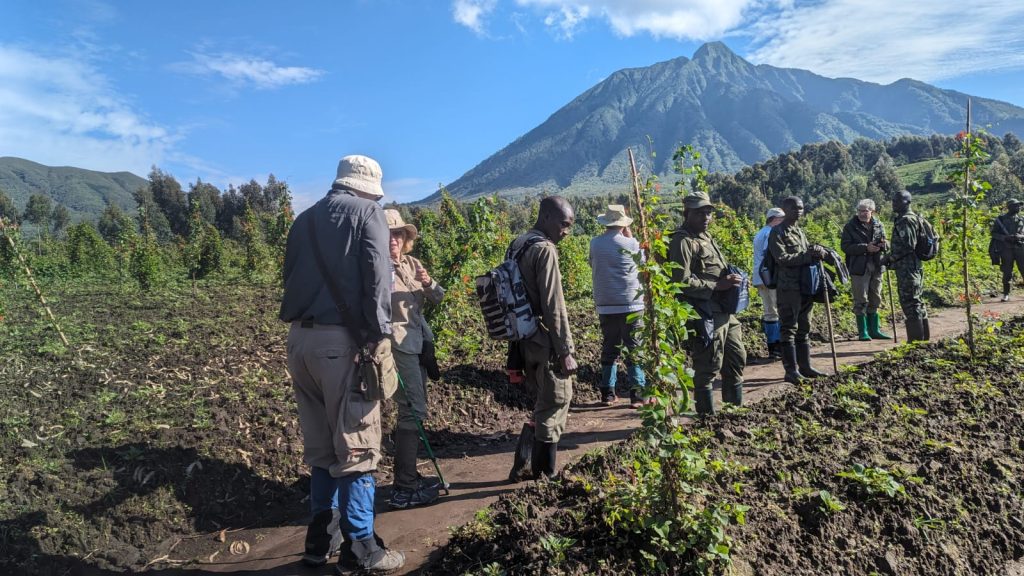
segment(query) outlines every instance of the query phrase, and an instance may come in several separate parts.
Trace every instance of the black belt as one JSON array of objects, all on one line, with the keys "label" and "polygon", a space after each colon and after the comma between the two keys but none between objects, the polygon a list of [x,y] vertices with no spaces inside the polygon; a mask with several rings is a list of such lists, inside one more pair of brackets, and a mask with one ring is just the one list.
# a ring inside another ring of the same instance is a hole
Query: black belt
[{"label": "black belt", "polygon": [[312,328],[315,326],[315,322],[311,320],[301,320],[300,324],[302,328]]}]

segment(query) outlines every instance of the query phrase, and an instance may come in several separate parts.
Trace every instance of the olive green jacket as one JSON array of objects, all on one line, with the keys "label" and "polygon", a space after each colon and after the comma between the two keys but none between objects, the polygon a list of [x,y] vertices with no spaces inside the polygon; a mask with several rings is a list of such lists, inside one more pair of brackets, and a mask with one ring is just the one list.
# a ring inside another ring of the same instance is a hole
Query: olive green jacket
[{"label": "olive green jacket", "polygon": [[568,312],[565,303],[557,247],[538,230],[532,229],[513,240],[511,247],[513,252],[525,243],[530,236],[543,236],[545,240],[532,245],[523,252],[518,262],[530,303],[541,324],[540,329],[529,339],[540,345],[551,348],[555,356],[559,358],[575,353]]},{"label": "olive green jacket", "polygon": [[797,224],[789,225],[784,222],[775,227],[769,235],[768,248],[776,264],[777,290],[785,291],[800,290],[800,280],[803,267],[816,262],[813,255],[809,250],[810,246],[804,233]]},{"label": "olive green jacket", "polygon": [[728,265],[718,245],[707,232],[696,234],[681,226],[671,237],[669,248],[669,257],[672,262],[678,263],[680,267],[673,270],[673,282],[681,282],[686,284],[681,293],[682,298],[696,308],[705,303],[711,306],[711,312],[723,312],[720,305],[714,297],[715,286],[720,278],[727,273]]}]

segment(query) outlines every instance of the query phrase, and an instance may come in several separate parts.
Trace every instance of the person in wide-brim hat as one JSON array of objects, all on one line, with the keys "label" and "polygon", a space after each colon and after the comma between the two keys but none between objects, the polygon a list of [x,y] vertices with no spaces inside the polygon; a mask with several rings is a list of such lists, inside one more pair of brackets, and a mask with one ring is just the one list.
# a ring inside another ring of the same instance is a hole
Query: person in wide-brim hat
[{"label": "person in wide-brim hat", "polygon": [[608,206],[606,212],[598,215],[596,220],[602,225],[608,227],[614,226],[623,227],[628,227],[634,220],[626,215],[625,207],[622,205],[613,204]]},{"label": "person in wide-brim hat", "polygon": [[404,230],[404,244],[402,248],[402,254],[407,254],[411,252],[414,246],[414,242],[418,237],[418,230],[415,225],[411,224],[405,223],[399,211],[394,209],[385,209],[385,214],[388,226],[390,231]]}]

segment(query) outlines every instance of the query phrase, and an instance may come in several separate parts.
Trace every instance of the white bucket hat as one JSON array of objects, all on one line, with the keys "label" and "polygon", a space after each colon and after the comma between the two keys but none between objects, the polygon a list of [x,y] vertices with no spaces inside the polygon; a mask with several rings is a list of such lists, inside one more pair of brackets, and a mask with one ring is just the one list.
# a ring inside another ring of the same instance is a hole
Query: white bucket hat
[{"label": "white bucket hat", "polygon": [[618,226],[625,227],[630,225],[634,220],[627,216],[624,205],[608,205],[606,212],[597,216],[597,221],[601,224],[607,227],[614,226]]},{"label": "white bucket hat", "polygon": [[780,218],[784,218],[786,214],[781,208],[776,207],[772,207],[766,211],[766,216],[765,214],[766,221],[770,221],[773,218],[779,217]]},{"label": "white bucket hat", "polygon": [[334,184],[346,187],[379,199],[385,195],[381,185],[382,179],[382,170],[378,162],[366,156],[358,155],[350,155],[344,157],[339,161],[336,178]]}]

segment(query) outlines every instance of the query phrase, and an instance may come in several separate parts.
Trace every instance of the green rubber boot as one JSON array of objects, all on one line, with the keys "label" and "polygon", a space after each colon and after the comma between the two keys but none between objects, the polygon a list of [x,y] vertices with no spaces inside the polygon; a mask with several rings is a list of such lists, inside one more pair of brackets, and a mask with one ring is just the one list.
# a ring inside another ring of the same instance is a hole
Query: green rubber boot
[{"label": "green rubber boot", "polygon": [[858,340],[863,341],[869,341],[873,338],[869,335],[868,320],[865,315],[857,315],[855,316],[858,332]]},{"label": "green rubber boot", "polygon": [[869,313],[866,317],[868,333],[871,339],[891,340],[893,336],[881,332],[880,327],[880,318],[878,313]]}]

